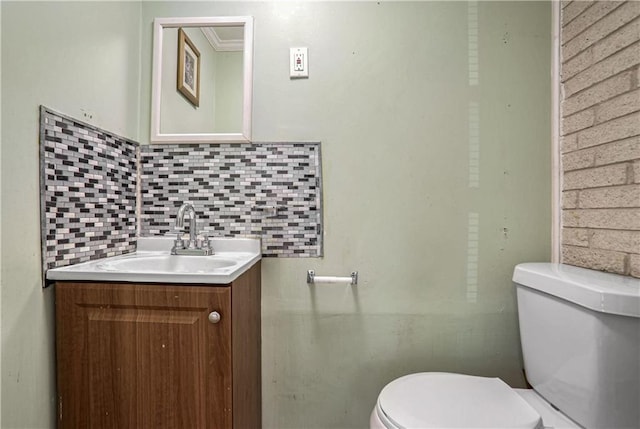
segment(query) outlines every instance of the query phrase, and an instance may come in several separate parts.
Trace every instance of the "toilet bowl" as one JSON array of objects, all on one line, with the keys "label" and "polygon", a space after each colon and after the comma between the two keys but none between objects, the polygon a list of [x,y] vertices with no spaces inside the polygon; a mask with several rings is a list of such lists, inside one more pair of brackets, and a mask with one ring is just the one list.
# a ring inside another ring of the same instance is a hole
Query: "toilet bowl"
[{"label": "toilet bowl", "polygon": [[605,429],[640,428],[640,366],[637,359],[640,354],[640,280],[560,264],[537,263],[517,265],[513,279],[517,289],[518,313],[525,370],[533,389],[513,389],[500,379],[439,372],[426,372],[407,375],[394,380],[384,387],[370,416],[370,429],[464,429],[580,429]]},{"label": "toilet bowl", "polygon": [[375,410],[372,414],[372,428],[387,429],[422,428],[441,428],[445,427],[466,428],[517,429],[543,429],[540,415],[519,395],[500,379],[448,373],[419,373],[405,376],[397,379],[388,384],[379,395]]},{"label": "toilet bowl", "polygon": [[532,389],[513,389],[499,379],[448,373],[419,373],[408,375],[392,381],[382,390],[370,418],[370,429],[441,428],[490,429],[580,429],[580,426],[555,409]]}]

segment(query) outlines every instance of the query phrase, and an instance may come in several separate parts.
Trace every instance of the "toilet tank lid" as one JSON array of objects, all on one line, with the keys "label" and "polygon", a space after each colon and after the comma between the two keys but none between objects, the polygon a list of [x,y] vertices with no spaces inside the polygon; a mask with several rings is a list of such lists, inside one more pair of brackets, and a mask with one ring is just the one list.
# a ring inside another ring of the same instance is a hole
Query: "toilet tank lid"
[{"label": "toilet tank lid", "polygon": [[640,279],[562,264],[552,263],[522,263],[515,267],[513,277],[514,283],[552,295],[598,312],[635,317],[640,317]]}]

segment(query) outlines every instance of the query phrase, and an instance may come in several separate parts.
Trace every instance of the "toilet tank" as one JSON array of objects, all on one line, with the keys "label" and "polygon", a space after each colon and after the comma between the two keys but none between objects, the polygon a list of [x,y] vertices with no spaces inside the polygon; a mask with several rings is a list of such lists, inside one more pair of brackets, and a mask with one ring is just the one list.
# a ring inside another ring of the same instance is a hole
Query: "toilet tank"
[{"label": "toilet tank", "polygon": [[588,429],[640,428],[640,280],[561,264],[541,263],[527,263],[516,266],[513,277],[516,286],[521,340],[526,376],[535,391],[570,418]]}]

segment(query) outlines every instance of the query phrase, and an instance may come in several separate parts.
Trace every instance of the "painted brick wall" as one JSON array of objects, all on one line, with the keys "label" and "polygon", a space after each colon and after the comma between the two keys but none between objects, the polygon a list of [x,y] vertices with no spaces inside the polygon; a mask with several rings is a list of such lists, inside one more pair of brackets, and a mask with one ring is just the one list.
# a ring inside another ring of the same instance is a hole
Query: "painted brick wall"
[{"label": "painted brick wall", "polygon": [[562,214],[562,262],[573,265],[631,276],[640,277],[640,15],[640,2],[572,1],[562,3],[561,22],[561,90]]}]

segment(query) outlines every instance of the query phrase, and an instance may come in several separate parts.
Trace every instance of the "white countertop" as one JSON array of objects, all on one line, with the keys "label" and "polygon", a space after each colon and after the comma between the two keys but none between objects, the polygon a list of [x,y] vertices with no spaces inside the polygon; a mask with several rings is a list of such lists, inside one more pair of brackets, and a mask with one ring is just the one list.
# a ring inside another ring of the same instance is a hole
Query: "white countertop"
[{"label": "white countertop", "polygon": [[213,238],[212,242],[215,254],[210,256],[180,256],[170,255],[170,250],[173,244],[173,237],[140,237],[137,243],[137,252],[48,270],[45,277],[49,280],[64,281],[105,281],[197,284],[226,284],[231,283],[261,259],[260,239],[232,238]]}]

